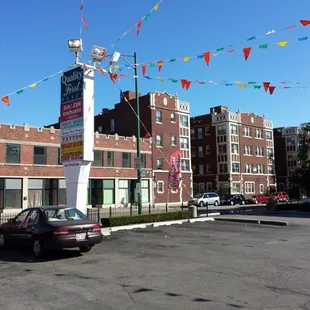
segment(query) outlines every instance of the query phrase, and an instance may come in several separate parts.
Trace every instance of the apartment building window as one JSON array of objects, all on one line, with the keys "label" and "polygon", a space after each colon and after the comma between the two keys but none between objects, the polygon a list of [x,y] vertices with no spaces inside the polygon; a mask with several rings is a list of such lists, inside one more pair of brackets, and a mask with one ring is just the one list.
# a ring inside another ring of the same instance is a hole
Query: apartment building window
[{"label": "apartment building window", "polygon": [[204,173],[204,166],[203,165],[199,165],[199,175],[203,175]]},{"label": "apartment building window", "polygon": [[266,131],[266,139],[268,140],[272,140],[273,139],[272,136],[272,131]]},{"label": "apartment building window", "polygon": [[268,159],[273,159],[273,149],[271,148],[267,148],[267,155]]},{"label": "apartment building window", "polygon": [[33,163],[39,165],[46,165],[46,147],[40,146],[34,146],[34,158]]},{"label": "apartment building window", "polygon": [[197,148],[193,147],[191,149],[191,155],[192,157],[196,157],[196,149]]},{"label": "apartment building window", "polygon": [[246,164],[245,167],[245,173],[252,173],[252,171],[253,165],[251,164]]},{"label": "apartment building window", "polygon": [[203,155],[203,146],[199,146],[198,149],[198,157],[203,157],[204,153]]},{"label": "apartment building window", "polygon": [[287,151],[290,151],[295,152],[296,150],[296,149],[295,145],[288,145],[287,147]]},{"label": "apartment building window", "polygon": [[28,206],[29,208],[38,206],[42,206],[43,200],[43,179],[28,179]]},{"label": "apartment building window", "polygon": [[203,137],[203,129],[202,128],[198,128],[197,131],[197,135],[198,139],[202,139]]},{"label": "apartment building window", "polygon": [[220,135],[226,135],[226,126],[224,125],[220,126],[218,126],[217,129],[217,134]]},{"label": "apartment building window", "polygon": [[188,116],[184,115],[180,115],[180,126],[183,127],[188,127],[189,125]]},{"label": "apartment building window", "polygon": [[196,172],[197,168],[196,170],[196,165],[192,165],[192,169],[193,173],[197,173]]},{"label": "apartment building window", "polygon": [[158,123],[162,123],[162,111],[156,110],[156,122]]},{"label": "apartment building window", "polygon": [[259,187],[260,194],[264,194],[264,185],[262,184],[260,184]]},{"label": "apartment building window", "polygon": [[295,160],[288,160],[287,164],[288,162],[288,167],[296,167],[297,165],[297,161]]},{"label": "apartment building window", "polygon": [[160,193],[164,193],[164,182],[162,181],[158,181],[157,184],[157,192]]},{"label": "apartment building window", "polygon": [[218,145],[218,153],[221,154],[226,154],[227,152],[227,145],[225,144],[222,144]]},{"label": "apartment building window", "polygon": [[263,137],[263,133],[262,129],[255,129],[255,138],[262,139]]},{"label": "apartment building window", "polygon": [[231,153],[234,154],[239,154],[239,148],[238,144],[231,144]]},{"label": "apartment building window", "polygon": [[236,135],[238,134],[238,126],[236,125],[232,125],[230,126],[231,128],[231,134]]},{"label": "apartment building window", "polygon": [[273,166],[269,165],[268,168],[268,174],[274,174],[274,170]]},{"label": "apartment building window", "polygon": [[142,153],[140,155],[140,167],[144,169],[146,168],[146,154]]},{"label": "apartment building window", "polygon": [[250,127],[244,127],[243,130],[243,136],[247,137],[251,137],[252,135],[252,131]]},{"label": "apartment building window", "polygon": [[210,145],[206,145],[206,154],[210,154],[211,152],[211,146]]},{"label": "apartment building window", "polygon": [[6,163],[10,163],[19,164],[20,162],[20,145],[18,144],[6,144]]},{"label": "apartment building window", "polygon": [[256,156],[264,156],[264,148],[262,147],[256,147]]},{"label": "apartment building window", "polygon": [[61,158],[61,150],[62,149],[58,148],[58,160],[57,165],[62,165]]},{"label": "apartment building window", "polygon": [[236,194],[241,193],[241,184],[237,182],[233,182],[232,185],[231,190],[232,194]]},{"label": "apartment building window", "polygon": [[210,128],[211,127],[207,126],[205,128],[205,135],[209,135],[210,133]]},{"label": "apartment building window", "polygon": [[219,164],[220,172],[221,173],[227,173],[228,171],[227,164]]},{"label": "apartment building window", "polygon": [[114,152],[110,151],[108,151],[107,154],[107,167],[114,167]]},{"label": "apartment building window", "polygon": [[218,162],[227,162],[227,155],[218,155]]},{"label": "apartment building window", "polygon": [[115,131],[115,120],[113,119],[111,119],[111,123],[110,124],[111,128],[111,132],[114,133]]},{"label": "apartment building window", "polygon": [[94,161],[92,163],[93,166],[96,167],[103,167],[104,163],[103,157],[104,159],[104,155],[103,151],[99,150],[94,150]]},{"label": "apartment building window", "polygon": [[130,168],[131,166],[131,153],[123,152],[122,155],[122,167],[125,168]]},{"label": "apartment building window", "polygon": [[163,146],[163,136],[161,135],[156,135],[156,142],[157,146]]},{"label": "apartment building window", "polygon": [[177,137],[175,136],[171,136],[171,146],[176,146],[177,144]]},{"label": "apartment building window", "polygon": [[180,147],[184,149],[189,149],[189,139],[184,137],[181,137],[180,140]]},{"label": "apartment building window", "polygon": [[0,199],[0,209],[20,209],[22,206],[22,179],[0,179],[0,197],[3,199]]},{"label": "apartment building window", "polygon": [[98,126],[97,131],[100,133],[102,133],[103,129],[102,126]]},{"label": "apartment building window", "polygon": [[170,120],[171,122],[175,122],[175,113],[174,112],[170,114]]},{"label": "apartment building window", "polygon": [[253,154],[252,150],[252,146],[248,145],[245,145],[244,148],[244,155],[248,155],[249,156]]},{"label": "apartment building window", "polygon": [[257,173],[260,174],[264,174],[264,165],[258,164],[257,167]]},{"label": "apartment building window", "polygon": [[245,193],[248,194],[254,194],[255,192],[255,183],[253,182],[246,182],[245,185]]},{"label": "apartment building window", "polygon": [[240,164],[238,163],[232,163],[232,172],[235,173],[240,173]]},{"label": "apartment building window", "polygon": [[217,143],[226,143],[226,135],[222,136],[224,135],[220,136],[218,136],[217,139]]},{"label": "apartment building window", "polygon": [[158,158],[156,162],[157,170],[162,170],[163,168],[163,160],[164,159],[160,158],[159,159]]},{"label": "apartment building window", "polygon": [[188,159],[181,159],[181,171],[190,171],[190,160]]},{"label": "apartment building window", "polygon": [[207,164],[206,167],[206,173],[211,173],[211,164]]},{"label": "apartment building window", "polygon": [[208,191],[208,192],[212,191],[212,183],[211,182],[207,182],[206,185],[206,191]]},{"label": "apartment building window", "polygon": [[190,132],[191,132],[191,139],[195,139],[195,130],[193,127]]}]

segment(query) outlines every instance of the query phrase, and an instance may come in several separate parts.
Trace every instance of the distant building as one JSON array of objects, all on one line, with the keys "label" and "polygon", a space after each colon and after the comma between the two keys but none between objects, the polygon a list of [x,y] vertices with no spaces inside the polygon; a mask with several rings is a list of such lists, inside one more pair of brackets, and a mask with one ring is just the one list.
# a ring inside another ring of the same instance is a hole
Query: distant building
[{"label": "distant building", "polygon": [[210,114],[201,115],[191,118],[192,169],[193,169],[193,183],[194,192],[212,191],[216,191],[221,195],[229,193],[242,193],[248,198],[255,194],[262,194],[275,191],[276,187],[274,164],[273,124],[264,117],[252,113],[236,112],[230,112],[226,106],[218,106],[210,109]]}]

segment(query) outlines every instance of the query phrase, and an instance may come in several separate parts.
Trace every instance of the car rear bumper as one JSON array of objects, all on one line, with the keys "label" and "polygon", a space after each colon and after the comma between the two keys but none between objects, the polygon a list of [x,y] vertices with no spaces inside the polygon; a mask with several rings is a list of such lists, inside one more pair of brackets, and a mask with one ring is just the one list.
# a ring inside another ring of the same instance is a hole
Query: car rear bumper
[{"label": "car rear bumper", "polygon": [[86,239],[82,240],[77,240],[75,234],[59,235],[54,235],[54,237],[51,243],[47,244],[46,245],[47,248],[56,249],[70,248],[74,248],[84,246],[93,246],[102,242],[103,238],[101,231],[100,232],[90,233],[87,234]]}]

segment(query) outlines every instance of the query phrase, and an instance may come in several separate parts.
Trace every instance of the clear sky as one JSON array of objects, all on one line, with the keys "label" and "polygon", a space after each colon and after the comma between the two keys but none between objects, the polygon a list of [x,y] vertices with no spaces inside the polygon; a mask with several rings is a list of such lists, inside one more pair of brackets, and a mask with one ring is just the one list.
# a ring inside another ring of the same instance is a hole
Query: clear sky
[{"label": "clear sky", "polygon": [[[165,63],[160,73],[156,68],[147,68],[147,75],[180,79],[224,81],[231,83],[238,81],[269,81],[277,85],[282,81],[298,81],[309,82],[305,86],[310,87],[310,26],[300,28],[299,19],[310,20],[310,1],[266,0],[255,1],[243,0],[164,0],[157,11],[152,12],[148,21],[142,23],[140,35],[136,35],[135,28],[116,45],[114,50],[126,54],[137,52],[139,62],[163,60],[184,56],[196,55],[238,42],[234,48],[240,48],[285,40],[289,41],[285,47],[274,45],[266,49],[253,48],[248,61],[244,60],[243,52],[227,53],[211,58],[211,64],[208,68],[203,59],[192,59],[187,62],[181,61]],[[0,12],[0,52],[1,58],[0,97],[72,65],[74,61],[74,55],[69,53],[67,46],[67,39],[79,37],[80,27],[80,0],[29,1],[17,0],[3,0]],[[180,83],[164,82],[154,80],[140,79],[139,90],[142,94],[153,91],[166,91],[171,94],[178,94],[181,100],[190,102],[192,116],[208,113],[210,107],[218,105],[227,105],[231,111],[247,111],[265,115],[268,119],[273,120],[275,126],[291,126],[310,121],[309,105],[310,101],[310,88],[305,90],[277,88],[272,96],[262,90],[254,90],[252,86],[246,88],[193,84],[188,91],[182,89]],[[89,60],[89,53],[92,45],[109,46],[123,33],[140,19],[156,4],[156,0],[116,0],[112,1],[92,0],[84,0],[84,14],[89,27],[87,32],[84,27],[82,36],[84,44],[83,61]],[[0,104],[0,123],[27,124],[41,126],[57,121],[59,115],[60,93],[60,76],[56,76],[34,88],[25,90],[22,94],[10,96],[10,107]],[[119,87],[123,90],[134,89],[134,80],[128,77],[123,78],[114,86],[108,78],[96,73],[95,86],[95,112],[99,113],[103,107],[112,108],[119,99]],[[264,38],[246,42],[247,38],[262,35],[271,30],[279,30],[298,23],[298,28],[276,33]],[[309,36],[308,41],[298,42],[297,37]],[[129,69],[124,69],[123,73],[132,74]]]}]

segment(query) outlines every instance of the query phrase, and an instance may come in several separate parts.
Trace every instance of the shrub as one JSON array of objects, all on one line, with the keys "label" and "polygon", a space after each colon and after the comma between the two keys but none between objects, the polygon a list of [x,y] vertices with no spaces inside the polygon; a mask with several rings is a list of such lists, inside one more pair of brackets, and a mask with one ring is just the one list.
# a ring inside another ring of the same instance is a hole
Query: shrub
[{"label": "shrub", "polygon": [[103,227],[111,227],[127,225],[147,223],[176,220],[187,219],[191,218],[190,217],[190,212],[188,211],[179,211],[175,212],[171,212],[155,214],[147,214],[130,216],[126,216],[106,218],[102,218],[101,221]]}]

